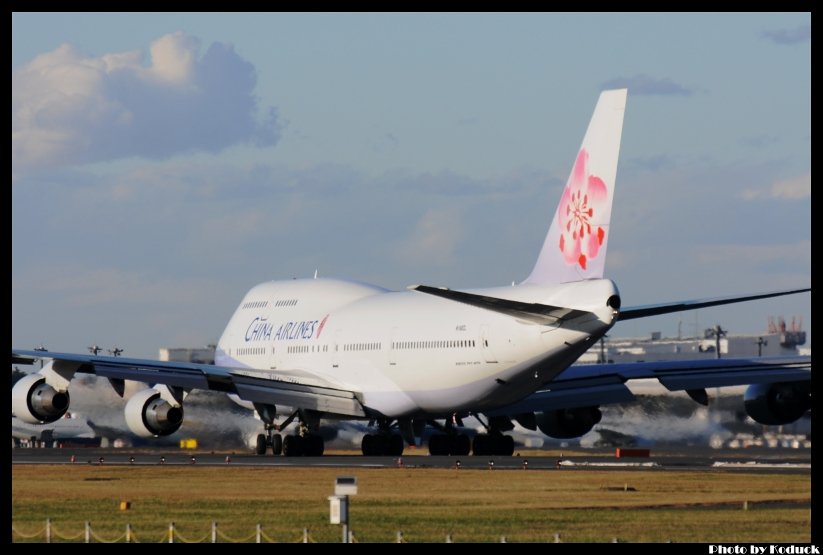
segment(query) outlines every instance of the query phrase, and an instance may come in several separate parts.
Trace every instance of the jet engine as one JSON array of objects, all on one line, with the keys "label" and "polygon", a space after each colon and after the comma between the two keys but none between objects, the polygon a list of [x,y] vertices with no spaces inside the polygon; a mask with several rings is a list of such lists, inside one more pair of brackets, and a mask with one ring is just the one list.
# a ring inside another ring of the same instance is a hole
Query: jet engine
[{"label": "jet engine", "polygon": [[178,404],[173,404],[162,398],[160,392],[155,389],[146,389],[140,391],[131,397],[125,408],[125,418],[128,426],[136,435],[146,438],[171,435],[179,429],[183,421],[183,406]]},{"label": "jet engine", "polygon": [[782,425],[796,421],[806,413],[811,407],[811,398],[810,381],[803,382],[792,382],[765,384],[754,384],[749,386],[744,395],[744,404],[747,414],[756,421],[765,425]]},{"label": "jet engine", "polygon": [[541,413],[536,413],[537,426],[545,435],[558,439],[567,439],[576,438],[584,435],[592,429],[594,425],[600,422],[602,416],[601,412],[597,406],[566,409],[562,409]]},{"label": "jet engine", "polygon": [[58,391],[46,382],[45,377],[38,373],[26,375],[16,382],[12,391],[12,411],[19,418],[25,422],[32,424],[50,423],[59,419],[67,412],[70,402],[69,391]]}]

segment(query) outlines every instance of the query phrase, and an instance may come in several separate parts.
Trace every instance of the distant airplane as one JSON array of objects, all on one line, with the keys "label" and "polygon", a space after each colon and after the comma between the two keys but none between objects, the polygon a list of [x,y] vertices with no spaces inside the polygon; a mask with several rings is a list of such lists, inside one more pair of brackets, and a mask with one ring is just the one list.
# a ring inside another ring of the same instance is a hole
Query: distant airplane
[{"label": "distant airplane", "polygon": [[97,354],[103,350],[104,349],[98,346],[99,345],[94,344],[93,346],[89,346],[88,349],[91,354],[96,356]]},{"label": "distant airplane", "polygon": [[11,428],[12,438],[19,441],[28,441],[33,439],[47,443],[69,441],[93,445],[99,445],[99,438],[96,438],[95,433],[88,420],[76,414],[66,412],[62,417],[46,425],[33,424],[23,419],[12,416]]},{"label": "distant airplane", "polygon": [[[106,377],[122,396],[124,379],[155,384],[133,395],[125,405],[126,422],[135,433],[145,437],[170,435],[182,426],[184,397],[194,388],[227,392],[237,403],[256,411],[266,428],[257,438],[257,452],[291,455],[322,455],[325,443],[319,432],[321,420],[363,420],[375,431],[362,437],[363,454],[397,456],[430,426],[439,431],[428,439],[431,454],[512,455],[514,422],[559,439],[584,435],[601,419],[599,405],[634,399],[625,382],[632,379],[656,378],[669,390],[685,390],[696,402],[707,403],[706,388],[750,384],[744,401],[750,416],[763,423],[776,424],[796,421],[810,408],[810,357],[733,359],[621,364],[571,365],[619,321],[810,291],[806,289],[625,308],[615,283],[603,278],[619,149],[627,91],[623,89],[602,92],[532,272],[518,285],[464,291],[418,284],[398,292],[355,281],[316,278],[265,282],[251,289],[234,312],[215,350],[215,365],[87,355],[12,350],[12,363],[31,363],[40,357],[52,360],[41,371],[21,379],[12,390],[14,413],[31,422],[53,422],[69,408],[69,384],[77,371]],[[488,430],[471,438],[461,428],[463,417],[475,416]],[[296,420],[297,433],[283,437],[278,432]]]},{"label": "distant airplane", "polygon": [[121,355],[123,351],[123,349],[116,347],[111,348],[113,349],[108,349],[109,354],[113,356],[113,357],[117,357]]}]

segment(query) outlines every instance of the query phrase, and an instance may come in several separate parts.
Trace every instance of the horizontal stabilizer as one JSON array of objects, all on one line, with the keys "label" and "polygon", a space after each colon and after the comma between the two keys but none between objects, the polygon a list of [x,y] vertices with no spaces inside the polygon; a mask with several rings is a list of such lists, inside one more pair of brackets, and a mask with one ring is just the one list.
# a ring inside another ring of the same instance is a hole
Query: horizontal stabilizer
[{"label": "horizontal stabilizer", "polygon": [[417,291],[504,314],[523,320],[543,325],[560,325],[564,322],[588,316],[596,317],[593,313],[564,307],[559,307],[534,303],[528,303],[495,297],[479,295],[422,285],[419,285],[411,288]]},{"label": "horizontal stabilizer", "polygon": [[618,321],[628,320],[702,308],[749,301],[769,298],[799,293],[810,292],[811,288],[792,290],[742,296],[730,297],[685,301],[635,307],[631,307],[620,311]]}]

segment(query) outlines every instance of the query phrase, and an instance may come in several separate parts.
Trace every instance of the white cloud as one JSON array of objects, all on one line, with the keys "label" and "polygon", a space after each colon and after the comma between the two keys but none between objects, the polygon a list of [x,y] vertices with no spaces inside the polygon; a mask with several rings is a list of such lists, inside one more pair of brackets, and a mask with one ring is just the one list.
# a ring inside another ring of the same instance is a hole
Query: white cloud
[{"label": "white cloud", "polygon": [[774,184],[771,189],[772,196],[777,198],[796,199],[811,198],[811,174],[809,173],[796,178],[780,181]]},{"label": "white cloud", "polygon": [[199,48],[199,41],[195,38],[189,37],[179,32],[178,33],[166,35],[155,41],[150,48],[152,64],[148,71],[151,76],[170,83],[185,85],[190,84],[193,80],[195,61],[194,55]]},{"label": "white cloud", "polygon": [[199,39],[178,32],[160,37],[150,45],[148,64],[143,64],[144,54],[139,51],[105,54],[99,57],[82,55],[73,45],[65,44],[32,60],[12,73],[12,160],[14,172],[31,168],[104,161],[133,156],[165,158],[181,152],[200,150],[214,152],[242,141],[271,146],[278,140],[279,128],[276,111],[270,107],[262,122],[258,120],[257,98],[252,94],[257,80],[254,67],[237,54],[229,44],[213,43],[201,57]]},{"label": "white cloud", "polygon": [[436,208],[430,208],[422,216],[409,237],[403,241],[400,248],[397,252],[399,258],[416,263],[441,264],[448,263],[452,259],[464,233],[460,220],[460,215],[453,211]]},{"label": "white cloud", "polygon": [[806,199],[811,197],[811,172],[794,178],[778,181],[772,184],[768,190],[746,190],[740,195],[746,200],[755,200],[763,198],[774,198],[794,200]]},{"label": "white cloud", "polygon": [[761,37],[781,45],[791,45],[805,42],[811,38],[811,25],[803,25],[793,28],[788,28],[764,30],[761,34]]}]

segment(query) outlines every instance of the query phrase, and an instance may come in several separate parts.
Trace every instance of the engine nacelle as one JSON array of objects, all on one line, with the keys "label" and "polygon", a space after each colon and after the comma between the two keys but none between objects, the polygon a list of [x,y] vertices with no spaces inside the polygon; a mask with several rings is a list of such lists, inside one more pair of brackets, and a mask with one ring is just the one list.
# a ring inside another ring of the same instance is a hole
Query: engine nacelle
[{"label": "engine nacelle", "polygon": [[781,425],[788,424],[797,420],[805,414],[811,407],[811,385],[810,381],[764,384],[754,384],[749,386],[744,395],[744,403],[747,414],[754,420],[765,425]]},{"label": "engine nacelle", "polygon": [[131,397],[125,408],[125,417],[127,425],[136,435],[146,438],[171,435],[179,429],[183,421],[183,406],[175,405],[162,398],[160,392],[154,389],[146,389],[140,391]]},{"label": "engine nacelle", "polygon": [[582,436],[589,432],[595,424],[600,422],[602,415],[597,406],[568,409],[562,409],[541,413],[536,413],[537,427],[547,436],[558,439],[570,439]]},{"label": "engine nacelle", "polygon": [[58,391],[47,383],[45,377],[38,373],[26,375],[16,382],[12,390],[12,412],[19,418],[25,422],[32,424],[51,423],[63,417],[69,408],[70,400],[68,391]]}]

